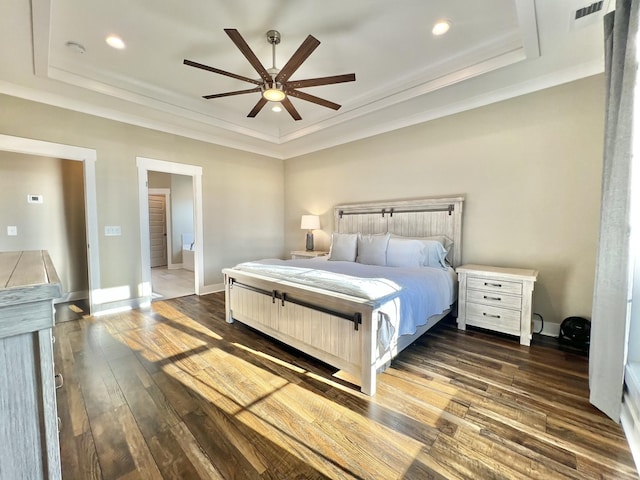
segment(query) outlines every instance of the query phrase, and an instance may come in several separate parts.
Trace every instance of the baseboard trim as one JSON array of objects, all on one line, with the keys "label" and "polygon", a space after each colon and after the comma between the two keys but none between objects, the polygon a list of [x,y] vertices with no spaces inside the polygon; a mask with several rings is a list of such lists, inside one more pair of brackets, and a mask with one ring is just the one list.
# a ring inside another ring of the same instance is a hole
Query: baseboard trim
[{"label": "baseboard trim", "polygon": [[540,329],[542,325],[540,318],[534,317],[533,322],[533,332],[538,333],[542,335],[553,337],[559,337],[560,328],[560,324],[557,323],[547,322],[545,320],[543,329],[540,333]]},{"label": "baseboard trim", "polygon": [[225,286],[224,283],[220,283],[216,284],[206,285],[200,290],[200,295],[204,295],[224,291]]},{"label": "baseboard trim", "polygon": [[635,463],[637,471],[640,471],[640,426],[638,422],[638,418],[634,416],[632,409],[633,400],[629,398],[629,394],[625,394],[623,400],[621,414],[621,423]]},{"label": "baseboard trim", "polygon": [[[148,308],[151,304],[151,297],[140,297],[136,298],[93,305],[91,314],[95,316],[105,315],[133,309],[144,308]],[[205,285],[201,290],[199,295],[203,295],[220,292],[224,291],[225,286],[224,283]]]},{"label": "baseboard trim", "polygon": [[89,298],[89,294],[88,290],[83,290],[85,291],[68,292],[58,299],[54,299],[53,303],[55,304],[71,302],[78,300],[84,300]]},{"label": "baseboard trim", "polygon": [[92,316],[99,316],[131,310],[141,308],[146,308],[150,306],[151,302],[151,297],[139,297],[137,298],[124,300],[94,305],[91,312]]}]

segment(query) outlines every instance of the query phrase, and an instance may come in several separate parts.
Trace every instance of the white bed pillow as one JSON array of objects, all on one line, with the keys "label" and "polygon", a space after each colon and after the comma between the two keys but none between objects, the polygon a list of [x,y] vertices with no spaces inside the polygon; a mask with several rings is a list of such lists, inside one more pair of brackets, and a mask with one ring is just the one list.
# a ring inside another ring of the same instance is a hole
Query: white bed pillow
[{"label": "white bed pillow", "polygon": [[444,235],[437,235],[422,237],[415,237],[398,235],[392,233],[390,238],[397,238],[411,240],[432,240],[440,242],[445,248],[449,253],[454,242],[448,237]]},{"label": "white bed pillow", "polygon": [[339,261],[350,261],[352,262],[356,260],[357,250],[358,234],[349,234],[335,233],[332,234],[332,239],[329,256],[328,260]]},{"label": "white bed pillow", "polygon": [[434,236],[424,237],[421,239],[426,240],[434,240],[440,242],[448,252],[449,252],[453,244],[453,241],[448,237],[444,235],[436,235]]},{"label": "white bed pillow", "polygon": [[423,245],[423,250],[424,258],[423,265],[425,266],[447,268],[446,258],[447,256],[447,251],[440,241],[434,240],[420,240]]},{"label": "white bed pillow", "polygon": [[[423,266],[447,267],[448,266],[446,258],[449,254],[453,245],[453,241],[444,235],[438,235],[423,237],[408,237],[392,234],[392,238],[408,240],[416,240],[422,242],[424,246],[424,259]],[[440,244],[444,249],[439,248],[435,243]]]},{"label": "white bed pillow", "polygon": [[359,263],[373,265],[379,265],[383,266],[387,265],[387,248],[390,237],[389,233],[384,234],[375,234],[365,235],[359,234],[357,244],[357,257],[356,261]]},{"label": "white bed pillow", "polygon": [[424,246],[422,242],[417,240],[397,238],[392,237],[389,241],[387,251],[387,265],[394,267],[419,267],[423,266],[424,258]]}]

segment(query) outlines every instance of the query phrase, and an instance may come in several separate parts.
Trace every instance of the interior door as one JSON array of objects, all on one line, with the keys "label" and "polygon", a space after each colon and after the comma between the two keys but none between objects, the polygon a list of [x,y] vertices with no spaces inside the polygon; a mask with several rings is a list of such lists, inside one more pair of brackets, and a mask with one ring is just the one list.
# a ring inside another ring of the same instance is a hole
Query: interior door
[{"label": "interior door", "polygon": [[164,195],[149,194],[149,221],[150,243],[150,259],[151,267],[167,266],[167,236],[166,213],[166,200]]}]

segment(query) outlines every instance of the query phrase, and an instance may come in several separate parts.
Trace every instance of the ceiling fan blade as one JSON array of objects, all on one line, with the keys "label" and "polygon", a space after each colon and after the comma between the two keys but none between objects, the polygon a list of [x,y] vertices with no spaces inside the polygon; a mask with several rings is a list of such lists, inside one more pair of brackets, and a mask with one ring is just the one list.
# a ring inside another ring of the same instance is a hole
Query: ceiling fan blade
[{"label": "ceiling fan blade", "polygon": [[260,99],[247,116],[247,117],[254,118],[268,102],[264,97],[261,97]]},{"label": "ceiling fan blade", "polygon": [[352,74],[347,74],[310,79],[291,81],[286,83],[286,87],[293,89],[340,83],[355,81],[356,80],[355,73],[350,73]]},{"label": "ceiling fan blade", "polygon": [[291,90],[287,89],[286,91],[287,95],[294,97],[314,103],[334,110],[338,110],[342,106],[340,105],[322,98],[311,95],[307,93],[295,90]]},{"label": "ceiling fan blade", "polygon": [[307,37],[285,65],[280,71],[275,78],[276,82],[283,83],[294,73],[309,56],[319,45],[321,42],[311,35],[308,35]]},{"label": "ceiling fan blade", "polygon": [[289,113],[293,119],[297,121],[302,119],[302,118],[291,102],[288,98],[283,99],[281,103]]},{"label": "ceiling fan blade", "polygon": [[183,63],[186,65],[205,70],[237,79],[252,83],[258,85],[262,85],[263,83],[262,81],[253,79],[232,73],[212,67],[192,61],[184,59]]},{"label": "ceiling fan blade", "polygon": [[272,78],[271,76],[253,52],[244,39],[236,29],[224,29],[224,30],[244,56],[258,73],[264,82],[271,82]]},{"label": "ceiling fan blade", "polygon": [[257,88],[235,91],[227,92],[218,94],[206,95],[201,98],[207,99],[211,99],[224,97],[237,95],[256,92],[260,92],[261,88],[259,87],[255,87]]}]

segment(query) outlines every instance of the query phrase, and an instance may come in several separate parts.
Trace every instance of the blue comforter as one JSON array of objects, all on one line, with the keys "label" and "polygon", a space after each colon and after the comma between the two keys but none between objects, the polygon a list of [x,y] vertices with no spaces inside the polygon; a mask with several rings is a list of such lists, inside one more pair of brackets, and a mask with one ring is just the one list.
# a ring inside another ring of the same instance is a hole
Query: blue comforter
[{"label": "blue comforter", "polygon": [[354,262],[313,260],[302,259],[294,260],[269,259],[239,264],[234,269],[357,297],[369,300],[376,308],[392,299],[396,299],[400,316],[399,335],[415,333],[417,326],[425,324],[430,316],[442,313],[450,307],[456,298],[456,283],[454,270],[428,267],[414,268],[405,268],[368,265]]}]

